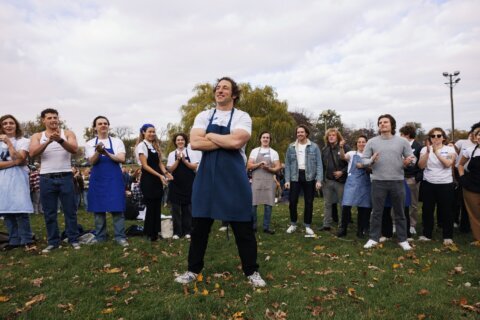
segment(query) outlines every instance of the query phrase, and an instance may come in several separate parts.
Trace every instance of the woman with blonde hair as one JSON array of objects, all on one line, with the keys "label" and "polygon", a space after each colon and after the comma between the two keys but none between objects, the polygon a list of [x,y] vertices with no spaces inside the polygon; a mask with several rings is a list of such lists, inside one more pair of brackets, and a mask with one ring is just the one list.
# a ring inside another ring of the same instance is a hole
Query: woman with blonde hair
[{"label": "woman with blonde hair", "polygon": [[168,184],[168,180],[173,180],[172,176],[166,169],[162,161],[161,153],[158,140],[156,134],[155,127],[151,124],[145,124],[140,128],[140,132],[135,151],[138,161],[141,166],[142,170],[140,185],[146,207],[146,212],[144,224],[144,233],[152,242],[158,240],[158,234],[161,230],[161,209],[163,193],[163,186]]}]

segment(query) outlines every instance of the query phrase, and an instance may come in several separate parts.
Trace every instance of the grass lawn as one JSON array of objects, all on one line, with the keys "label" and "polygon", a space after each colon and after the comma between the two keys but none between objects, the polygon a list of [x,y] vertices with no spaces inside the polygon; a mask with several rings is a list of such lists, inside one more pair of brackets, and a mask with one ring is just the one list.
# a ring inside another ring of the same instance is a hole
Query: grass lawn
[{"label": "grass lawn", "polygon": [[[228,319],[305,319],[320,318],[351,319],[479,319],[480,285],[480,248],[470,245],[471,235],[455,233],[456,247],[444,248],[437,230],[431,243],[414,242],[415,248],[411,253],[404,253],[395,242],[389,241],[380,248],[365,251],[362,247],[366,240],[355,237],[355,224],[351,225],[348,236],[342,239],[337,238],[331,233],[320,232],[318,238],[305,238],[302,227],[290,235],[285,233],[289,221],[288,206],[283,204],[274,208],[272,219],[276,235],[257,233],[259,270],[268,283],[267,288],[254,290],[247,282],[242,273],[233,235],[228,241],[225,233],[217,231],[220,225],[217,221],[212,229],[202,281],[183,287],[173,281],[176,272],[185,272],[189,241],[185,240],[162,240],[154,244],[140,237],[130,238],[130,248],[124,249],[113,242],[84,247],[77,251],[67,245],[46,255],[39,254],[46,243],[43,216],[32,215],[32,228],[39,238],[37,251],[26,252],[20,249],[0,253],[0,319]],[[321,225],[322,202],[316,199],[314,210],[314,229]],[[82,211],[79,215],[79,222],[87,229],[93,228],[93,217]],[[113,233],[109,216],[109,234]]]}]

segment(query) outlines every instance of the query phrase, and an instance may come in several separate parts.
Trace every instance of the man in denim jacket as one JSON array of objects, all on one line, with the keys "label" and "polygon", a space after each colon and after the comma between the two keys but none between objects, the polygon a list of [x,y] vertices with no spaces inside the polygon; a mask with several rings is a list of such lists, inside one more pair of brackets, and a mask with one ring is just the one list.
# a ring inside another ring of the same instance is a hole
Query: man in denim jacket
[{"label": "man in denim jacket", "polygon": [[287,229],[287,233],[292,233],[296,230],[297,214],[297,207],[300,190],[303,190],[304,196],[304,220],[306,237],[315,235],[311,227],[313,208],[313,201],[315,190],[321,189],[321,182],[323,178],[323,169],[320,151],[318,145],[308,139],[309,133],[309,129],[304,125],[299,125],[296,129],[297,140],[289,145],[287,149],[285,161],[285,188],[290,189],[289,198],[289,207],[291,223],[290,227]]}]

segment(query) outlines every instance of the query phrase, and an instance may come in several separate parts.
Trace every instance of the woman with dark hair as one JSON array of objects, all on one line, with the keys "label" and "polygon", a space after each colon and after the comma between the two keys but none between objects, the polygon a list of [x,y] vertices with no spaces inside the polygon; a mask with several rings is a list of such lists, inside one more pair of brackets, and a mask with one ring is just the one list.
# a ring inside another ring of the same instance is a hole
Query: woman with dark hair
[{"label": "woman with dark hair", "polygon": [[187,150],[188,138],[185,133],[178,133],[173,136],[173,140],[176,150],[170,152],[168,156],[167,167],[168,171],[173,175],[174,180],[169,183],[169,201],[172,207],[173,229],[173,239],[178,239],[183,236],[188,239],[190,239],[192,221],[191,200],[193,183],[198,165],[198,160],[194,158],[194,153]]},{"label": "woman with dark hair", "polygon": [[270,147],[271,137],[270,132],[262,132],[260,135],[260,140],[261,146],[256,148],[251,151],[247,165],[247,169],[252,171],[252,181],[251,185],[252,189],[253,206],[252,210],[253,220],[253,227],[256,232],[257,226],[257,206],[263,204],[264,206],[264,211],[263,232],[269,234],[274,234],[274,231],[270,229],[270,225],[272,209],[275,202],[275,191],[276,187],[275,178],[275,174],[281,167],[278,153]]},{"label": "woman with dark hair", "polygon": [[362,135],[357,138],[356,147],[356,151],[344,152],[344,147],[345,141],[341,140],[339,144],[340,148],[340,158],[348,162],[348,174],[344,189],[342,204],[342,214],[340,227],[337,234],[338,237],[343,237],[347,235],[347,230],[348,224],[351,218],[351,210],[352,206],[356,206],[358,211],[357,226],[357,236],[362,238],[368,235],[369,223],[371,208],[371,185],[370,176],[367,171],[367,167],[363,165],[361,160],[363,152],[368,140],[366,136]]},{"label": "woman with dark hair", "polygon": [[85,149],[85,154],[89,162],[92,166],[89,182],[88,202],[88,212],[93,212],[95,217],[96,241],[101,242],[107,241],[106,212],[110,212],[112,215],[115,241],[120,245],[124,247],[128,246],[125,233],[125,219],[124,215],[126,202],[124,185],[122,175],[121,164],[125,162],[125,156],[126,152],[123,142],[118,138],[109,136],[109,120],[103,116],[97,116],[93,121],[92,127],[97,135],[96,137],[87,142]]},{"label": "woman with dark hair", "polygon": [[446,145],[447,137],[445,131],[441,128],[436,127],[430,130],[426,142],[426,146],[422,148],[418,165],[422,169],[424,169],[424,175],[422,183],[422,192],[423,206],[422,210],[423,230],[423,235],[419,237],[419,241],[431,241],[433,232],[435,205],[437,208],[437,215],[441,216],[442,222],[443,241],[444,245],[453,245],[453,218],[452,209],[454,198],[454,185],[453,180],[452,167],[455,163],[456,153],[454,148]]},{"label": "woman with dark hair", "polygon": [[146,212],[144,224],[144,233],[152,242],[158,240],[158,234],[161,230],[161,209],[163,193],[163,186],[168,184],[168,180],[173,180],[173,177],[167,171],[161,160],[161,153],[158,140],[156,134],[155,127],[151,124],[144,124],[140,129],[140,133],[138,138],[135,152],[142,170],[140,185],[146,207]]},{"label": "woman with dark hair", "polygon": [[[476,145],[464,151],[458,167],[460,177],[460,181],[463,188],[463,197],[468,214],[471,228],[474,239],[478,242],[480,241],[480,147],[479,149],[480,141],[480,128],[476,128],[473,133],[473,137]],[[465,171],[465,166],[469,170]]]},{"label": "woman with dark hair", "polygon": [[19,122],[11,115],[5,115],[0,118],[0,215],[4,216],[4,221],[9,234],[9,243],[5,250],[7,250],[22,246],[29,246],[33,241],[33,236],[30,225],[29,214],[33,213],[33,208],[30,196],[28,169],[26,165],[26,159],[30,141],[22,137],[22,133]]}]

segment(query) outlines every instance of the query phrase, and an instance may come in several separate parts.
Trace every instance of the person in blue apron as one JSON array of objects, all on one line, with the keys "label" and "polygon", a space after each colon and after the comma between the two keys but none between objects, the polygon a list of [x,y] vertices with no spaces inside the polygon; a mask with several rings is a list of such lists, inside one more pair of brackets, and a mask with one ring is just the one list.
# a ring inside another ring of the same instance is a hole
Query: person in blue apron
[{"label": "person in blue apron", "polygon": [[194,157],[195,152],[189,152],[187,148],[188,142],[188,136],[184,133],[178,133],[173,136],[173,142],[176,149],[168,154],[167,168],[175,179],[169,183],[169,192],[168,197],[172,207],[173,229],[173,239],[178,239],[183,236],[190,240],[192,217],[191,204],[192,188],[196,170],[198,165],[198,161]]},{"label": "person in blue apron", "polygon": [[247,169],[252,171],[252,185],[251,183],[253,199],[252,207],[253,227],[255,232],[257,229],[257,206],[263,204],[264,206],[264,211],[263,232],[272,235],[275,233],[270,227],[272,208],[275,202],[275,195],[276,183],[274,178],[277,171],[281,169],[278,153],[270,147],[271,136],[269,132],[265,131],[260,134],[261,146],[252,150],[247,165]]},{"label": "person in blue apron", "polygon": [[343,237],[347,235],[347,228],[351,218],[351,207],[356,206],[358,211],[357,224],[357,236],[361,238],[368,234],[371,205],[371,185],[370,176],[361,162],[362,155],[367,141],[367,137],[363,135],[358,137],[356,142],[357,150],[344,153],[344,145],[345,141],[340,141],[340,158],[348,162],[348,173],[342,201],[342,214],[340,227],[337,233],[337,237]]},{"label": "person in blue apron", "polygon": [[237,85],[232,79],[224,77],[219,79],[214,89],[216,108],[204,111],[196,116],[190,135],[192,149],[201,150],[203,154],[193,186],[192,195],[192,206],[193,226],[188,258],[188,271],[176,277],[175,281],[184,284],[194,281],[203,268],[209,234],[214,220],[227,221],[232,227],[242,264],[242,269],[251,284],[255,287],[263,287],[267,285],[258,272],[257,255],[257,244],[252,225],[252,194],[246,171],[246,159],[244,148],[250,137],[252,121],[247,113],[233,107],[239,97],[240,91]]},{"label": "person in blue apron", "polygon": [[144,202],[146,207],[146,211],[144,223],[144,235],[153,242],[158,241],[158,235],[161,230],[161,212],[163,192],[163,187],[167,185],[168,180],[173,180],[173,176],[168,172],[162,162],[161,152],[156,134],[155,127],[151,124],[144,124],[140,129],[140,133],[135,152],[141,165],[142,169],[140,184],[140,190],[142,191]]},{"label": "person in blue apron", "polygon": [[4,216],[4,222],[9,233],[8,244],[3,250],[8,250],[23,246],[28,247],[34,243],[33,234],[31,230],[29,214],[33,213],[33,207],[30,197],[28,170],[25,165],[25,161],[29,147],[30,141],[22,137],[23,133],[20,127],[18,120],[11,115],[5,115],[0,118],[0,216]]},{"label": "person in blue apron", "polygon": [[96,137],[87,142],[85,149],[86,156],[92,167],[89,181],[88,204],[88,212],[93,212],[95,219],[96,241],[101,242],[107,241],[106,212],[110,212],[112,215],[115,241],[120,245],[126,247],[128,244],[125,234],[125,223],[124,214],[126,201],[124,184],[122,179],[121,164],[125,162],[125,148],[123,142],[118,138],[109,136],[109,120],[103,116],[97,116],[93,122],[93,128],[97,135]]}]

